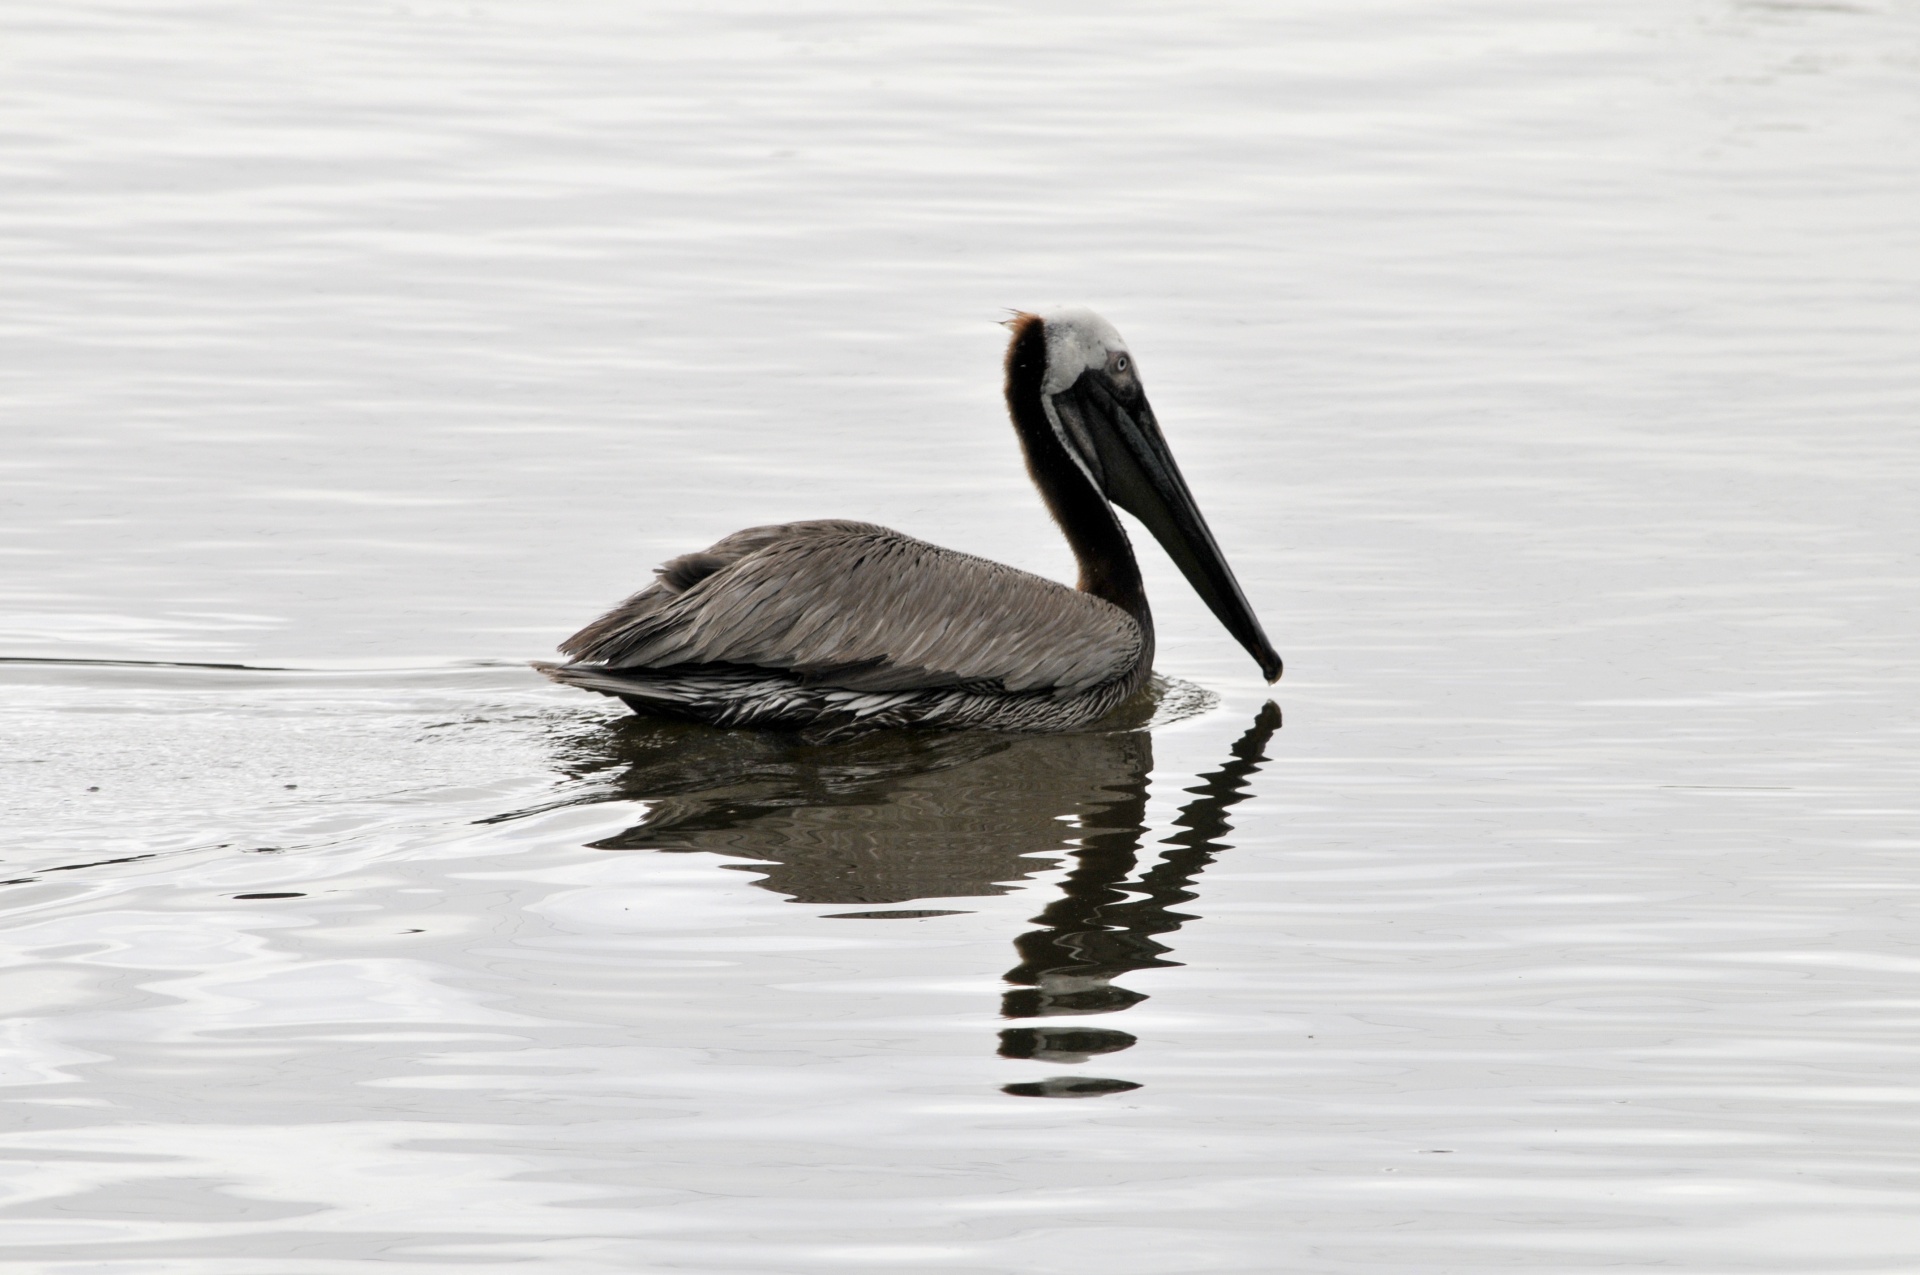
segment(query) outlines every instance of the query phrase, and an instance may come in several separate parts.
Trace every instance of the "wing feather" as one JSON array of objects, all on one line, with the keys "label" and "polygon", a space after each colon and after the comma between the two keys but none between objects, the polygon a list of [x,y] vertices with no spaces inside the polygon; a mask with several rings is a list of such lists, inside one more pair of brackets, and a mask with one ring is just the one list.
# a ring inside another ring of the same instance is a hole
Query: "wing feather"
[{"label": "wing feather", "polygon": [[1125,674],[1138,657],[1144,639],[1137,623],[1116,606],[1041,577],[933,545],[872,524],[834,521],[752,528],[661,567],[658,581],[563,644],[563,652],[608,669],[662,669],[685,665],[729,664],[787,671],[809,681],[874,692],[975,685],[1010,692],[1078,693]]}]

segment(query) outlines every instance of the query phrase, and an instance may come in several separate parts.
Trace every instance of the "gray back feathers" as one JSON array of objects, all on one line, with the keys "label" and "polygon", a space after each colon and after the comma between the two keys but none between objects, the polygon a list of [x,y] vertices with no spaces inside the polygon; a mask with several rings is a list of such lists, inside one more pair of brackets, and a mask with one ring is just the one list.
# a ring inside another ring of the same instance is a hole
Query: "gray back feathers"
[{"label": "gray back feathers", "polygon": [[939,547],[872,524],[831,519],[752,528],[727,537],[704,552],[684,555],[659,567],[656,582],[561,644],[563,653],[606,670],[667,670],[682,666],[742,666],[783,672],[806,683],[871,692],[956,689],[999,694],[1045,693],[1062,699],[1144,674],[1149,639],[1132,617],[1106,601],[1011,567]]}]

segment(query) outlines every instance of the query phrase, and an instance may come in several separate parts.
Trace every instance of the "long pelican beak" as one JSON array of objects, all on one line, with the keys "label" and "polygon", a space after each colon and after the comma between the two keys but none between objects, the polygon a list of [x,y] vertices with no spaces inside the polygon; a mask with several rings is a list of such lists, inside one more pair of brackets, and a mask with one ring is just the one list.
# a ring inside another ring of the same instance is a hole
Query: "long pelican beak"
[{"label": "long pelican beak", "polygon": [[1136,517],[1152,533],[1228,632],[1252,655],[1269,684],[1280,678],[1284,664],[1270,643],[1219,548],[1163,438],[1150,404],[1137,388],[1128,396],[1103,372],[1089,369],[1068,389],[1054,397],[1055,410],[1082,444],[1091,443],[1093,476],[1109,500]]}]

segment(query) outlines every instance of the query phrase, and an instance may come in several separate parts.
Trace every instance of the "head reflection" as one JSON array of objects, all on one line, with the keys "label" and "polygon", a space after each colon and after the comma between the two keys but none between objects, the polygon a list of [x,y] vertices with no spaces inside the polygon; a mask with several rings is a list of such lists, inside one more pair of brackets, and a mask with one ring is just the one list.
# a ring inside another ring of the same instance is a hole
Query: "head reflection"
[{"label": "head reflection", "polygon": [[[1037,736],[888,734],[831,745],[810,745],[788,736],[637,718],[562,742],[568,771],[611,781],[592,799],[647,801],[646,817],[597,848],[702,851],[750,861],[734,866],[760,875],[755,884],[801,903],[875,907],[928,899],[950,900],[1006,893],[1025,878],[1073,859],[1059,893],[1015,942],[1019,963],[1007,973],[1001,1016],[1020,1023],[1000,1032],[999,1053],[1006,1057],[1070,1065],[1129,1047],[1136,1039],[1122,1030],[1065,1020],[1122,1011],[1146,997],[1113,981],[1131,970],[1176,964],[1159,938],[1195,918],[1174,908],[1195,898],[1193,881],[1225,845],[1226,811],[1243,798],[1281,716],[1269,703],[1233,745],[1226,761],[1197,784],[1154,860],[1141,871],[1153,754],[1148,729]],[[1135,1088],[1130,1082],[1071,1076],[1005,1088],[1022,1096],[1089,1096]],[[892,909],[831,914],[875,918],[928,916],[955,909]]]}]

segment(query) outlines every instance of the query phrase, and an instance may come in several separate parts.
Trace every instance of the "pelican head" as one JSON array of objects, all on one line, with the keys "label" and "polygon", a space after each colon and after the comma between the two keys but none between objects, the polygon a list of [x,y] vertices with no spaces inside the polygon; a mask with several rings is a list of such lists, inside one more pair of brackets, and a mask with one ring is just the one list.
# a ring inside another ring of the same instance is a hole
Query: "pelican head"
[{"label": "pelican head", "polygon": [[[1278,679],[1283,667],[1201,514],[1164,439],[1146,395],[1135,359],[1118,330],[1092,310],[1074,307],[1020,315],[1010,322],[1015,337],[1009,353],[1009,402],[1036,478],[1079,554],[1082,548],[1069,521],[1072,504],[1051,492],[1036,445],[1054,441],[1096,494],[1134,516],[1154,536],[1227,631],[1251,654],[1269,683]],[[1035,390],[1049,439],[1035,439],[1041,422],[1021,422]]]}]

